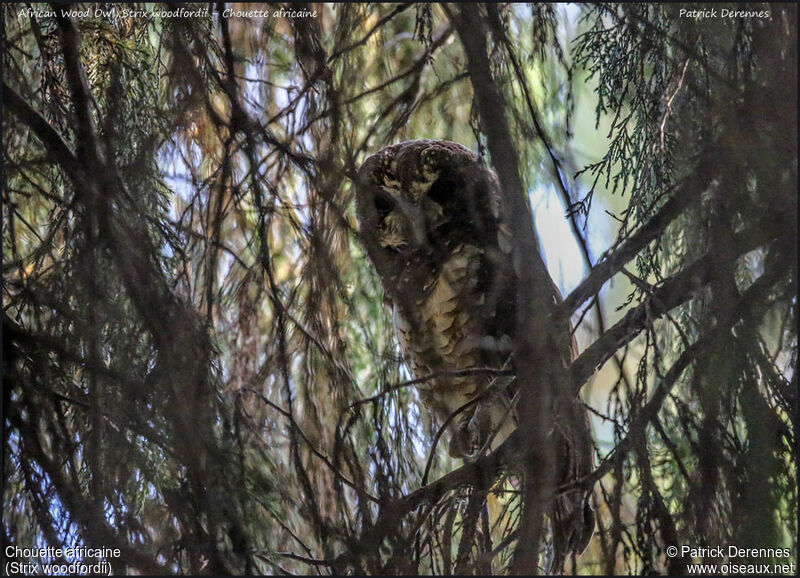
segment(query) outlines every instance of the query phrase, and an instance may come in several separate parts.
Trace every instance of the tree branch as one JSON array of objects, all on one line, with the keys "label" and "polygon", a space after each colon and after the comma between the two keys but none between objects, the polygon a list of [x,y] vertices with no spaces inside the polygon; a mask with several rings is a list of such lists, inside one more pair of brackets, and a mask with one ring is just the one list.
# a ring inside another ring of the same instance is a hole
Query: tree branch
[{"label": "tree branch", "polygon": [[[717,261],[716,255],[709,252],[679,273],[667,280],[650,294],[639,306],[628,311],[623,318],[603,334],[574,361],[569,370],[569,380],[573,393],[577,394],[588,379],[598,369],[619,349],[634,339],[646,326],[648,320],[658,317],[690,299],[710,282],[715,272]],[[757,226],[734,236],[733,253],[739,256],[751,251],[776,237],[776,232],[769,227]]]},{"label": "tree branch", "polygon": [[641,250],[658,237],[675,218],[692,202],[700,197],[700,192],[691,191],[682,189],[667,201],[662,208],[635,233],[628,238],[616,251],[594,266],[587,277],[560,303],[556,305],[553,317],[554,321],[568,319],[582,303],[598,292],[609,279],[619,272],[620,268],[637,255]]},{"label": "tree branch", "polygon": [[49,123],[41,114],[32,107],[12,88],[4,81],[2,90],[3,105],[33,132],[42,143],[51,159],[58,165],[62,167],[67,175],[73,182],[77,183],[83,181],[83,172],[78,161],[69,144]]},{"label": "tree branch", "polygon": [[505,99],[491,73],[487,43],[488,35],[483,17],[476,4],[465,4],[455,8],[444,7],[453,22],[464,48],[476,103],[502,190],[504,218],[511,228],[514,241],[512,256],[517,285],[517,312],[514,356],[520,391],[519,428],[528,438],[526,463],[525,497],[519,532],[520,538],[515,553],[511,573],[534,574],[538,572],[539,547],[542,530],[543,514],[552,497],[555,458],[553,443],[549,436],[552,420],[552,391],[561,391],[556,358],[560,357],[559,337],[563,337],[563,343],[570,344],[569,335],[558,335],[559,325],[544,325],[552,304],[553,284],[540,253],[531,211],[519,172],[518,157],[505,114]]},{"label": "tree branch", "polygon": [[517,459],[527,442],[517,430],[493,452],[474,461],[466,464],[434,481],[403,497],[383,505],[375,523],[361,533],[361,537],[356,541],[342,554],[337,557],[334,566],[341,573],[361,555],[377,551],[384,539],[390,535],[395,534],[404,517],[422,505],[436,503],[448,492],[466,486],[482,486],[492,481],[511,464],[519,463]]},{"label": "tree branch", "polygon": [[727,332],[741,319],[746,316],[761,318],[772,303],[766,298],[785,271],[774,270],[761,276],[744,292],[730,311],[731,315],[727,317],[724,323],[717,326],[697,341],[686,348],[666,373],[647,403],[630,419],[630,425],[626,434],[597,468],[588,476],[571,484],[558,487],[556,492],[561,493],[579,486],[590,487],[606,473],[612,469],[619,457],[628,452],[649,423],[656,418],[664,402],[683,371],[717,345],[721,337]]}]

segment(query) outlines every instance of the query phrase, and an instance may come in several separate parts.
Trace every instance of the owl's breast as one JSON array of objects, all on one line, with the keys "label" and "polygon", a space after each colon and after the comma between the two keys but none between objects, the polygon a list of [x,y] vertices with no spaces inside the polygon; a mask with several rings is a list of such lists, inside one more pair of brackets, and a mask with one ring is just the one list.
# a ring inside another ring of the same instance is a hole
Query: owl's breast
[{"label": "owl's breast", "polygon": [[[424,287],[414,311],[405,313],[395,305],[393,314],[396,332],[407,355],[413,372],[419,378],[435,373],[447,373],[483,366],[487,363],[486,342],[494,337],[487,335],[487,321],[484,306],[486,298],[479,283],[483,264],[483,250],[473,245],[463,244],[457,246],[443,263],[437,275]],[[488,383],[488,378],[482,375],[462,376],[445,376],[431,379],[420,385],[422,400],[442,413],[449,413],[482,391]],[[489,365],[502,365],[499,358]]]},{"label": "owl's breast", "polygon": [[432,337],[434,351],[447,369],[461,369],[475,365],[478,361],[476,354],[480,340],[478,323],[479,313],[477,309],[483,302],[483,297],[477,290],[482,250],[472,245],[463,245],[457,249],[443,265],[439,275],[425,300],[421,311],[423,323]]}]

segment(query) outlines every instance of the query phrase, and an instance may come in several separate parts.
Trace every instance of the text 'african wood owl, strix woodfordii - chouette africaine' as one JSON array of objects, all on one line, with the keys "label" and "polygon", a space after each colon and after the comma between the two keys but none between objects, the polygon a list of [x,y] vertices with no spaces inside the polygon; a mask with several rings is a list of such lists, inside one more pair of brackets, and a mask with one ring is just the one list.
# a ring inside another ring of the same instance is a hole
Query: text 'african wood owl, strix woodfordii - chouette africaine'
[{"label": "text 'african wood owl, strix woodfordii - chouette africaine'", "polygon": [[[511,257],[513,239],[503,219],[502,196],[497,177],[471,150],[449,141],[419,140],[392,145],[369,157],[359,170],[357,180],[357,212],[363,244],[380,277],[386,297],[391,304],[396,332],[416,379],[432,376],[418,386],[422,401],[441,423],[448,422],[450,455],[470,459],[498,447],[517,427],[515,400],[522,390],[511,377],[501,377],[481,369],[513,369],[517,284]],[[592,471],[592,444],[585,410],[576,402],[559,405],[556,415],[556,485],[568,484]],[[555,557],[560,561],[584,549],[593,532],[594,516],[586,501],[586,491],[579,490],[556,499],[550,511],[554,526]],[[567,330],[563,351],[558,352],[567,367],[577,352]],[[553,281],[540,289],[550,293],[555,303],[561,298]],[[537,253],[526,259],[542,259]]]}]

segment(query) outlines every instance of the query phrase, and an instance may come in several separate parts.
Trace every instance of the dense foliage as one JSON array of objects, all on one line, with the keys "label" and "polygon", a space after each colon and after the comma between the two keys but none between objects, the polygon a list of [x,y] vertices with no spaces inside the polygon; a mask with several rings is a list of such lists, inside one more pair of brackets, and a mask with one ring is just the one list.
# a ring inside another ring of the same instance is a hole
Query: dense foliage
[{"label": "dense foliage", "polygon": [[27,547],[100,546],[120,548],[121,557],[109,559],[115,573],[489,573],[546,568],[549,541],[521,513],[531,507],[523,480],[506,474],[499,454],[468,465],[451,459],[439,442],[439,428],[422,409],[381,300],[381,289],[360,245],[353,207],[353,177],[367,154],[404,139],[451,139],[477,150],[504,177],[519,172],[519,198],[536,206],[545,191],[563,206],[573,239],[538,239],[542,246],[574,243],[585,265],[585,280],[530,326],[545,329],[553,318],[573,318],[583,351],[560,381],[576,395],[583,385],[597,440],[597,469],[581,483],[593,489],[598,521],[595,539],[568,571],[600,573],[685,573],[690,557],[667,557],[666,546],[695,545],[790,549],[791,556],[755,551],[735,557],[737,562],[796,562],[797,276],[797,16],[795,5],[747,6],[768,15],[692,19],[670,5],[373,4],[233,5],[236,10],[267,9],[268,18],[221,17],[225,4],[191,4],[198,17],[168,17],[169,4],[126,5],[143,13],[133,17],[109,17],[123,5],[92,4],[88,16],[71,18],[50,5],[3,5],[3,528],[5,543]]}]

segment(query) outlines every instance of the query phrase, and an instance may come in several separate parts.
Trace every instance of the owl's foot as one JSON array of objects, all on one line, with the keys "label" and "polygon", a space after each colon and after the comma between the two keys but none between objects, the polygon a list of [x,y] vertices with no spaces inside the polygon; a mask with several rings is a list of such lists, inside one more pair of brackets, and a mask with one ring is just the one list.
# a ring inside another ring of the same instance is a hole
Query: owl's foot
[{"label": "owl's foot", "polygon": [[512,433],[516,426],[516,419],[508,403],[503,403],[499,397],[490,396],[476,404],[474,411],[469,415],[464,416],[451,427],[450,456],[468,459],[474,459],[495,449]]},{"label": "owl's foot", "polygon": [[472,443],[469,439],[469,434],[465,428],[451,429],[451,437],[448,450],[448,453],[451,457],[456,458],[466,459],[470,457],[472,453]]},{"label": "owl's foot", "polygon": [[492,428],[491,412],[486,403],[479,402],[470,416],[466,415],[453,427],[449,452],[451,456],[466,459],[475,459],[490,446],[490,436]]}]

